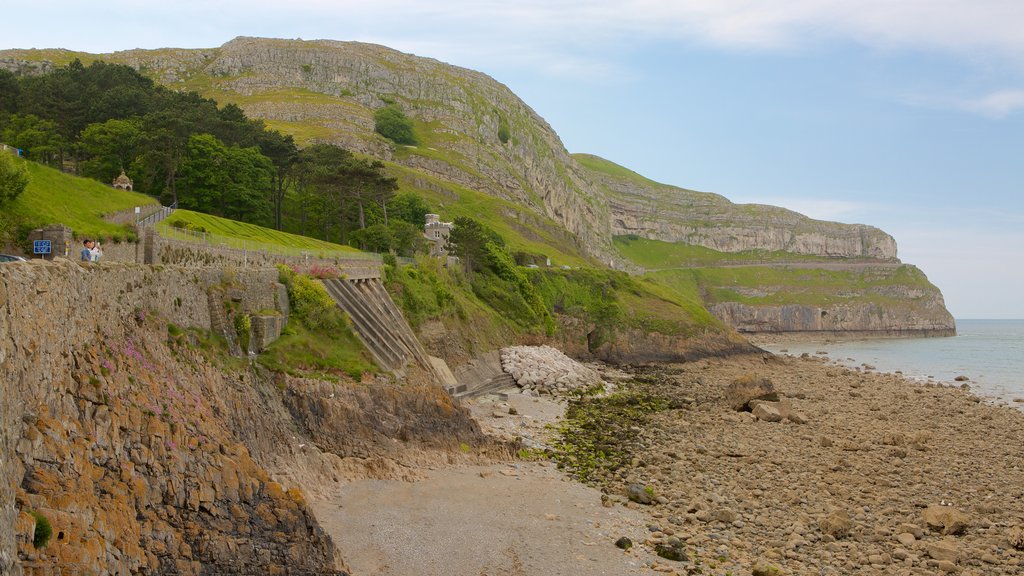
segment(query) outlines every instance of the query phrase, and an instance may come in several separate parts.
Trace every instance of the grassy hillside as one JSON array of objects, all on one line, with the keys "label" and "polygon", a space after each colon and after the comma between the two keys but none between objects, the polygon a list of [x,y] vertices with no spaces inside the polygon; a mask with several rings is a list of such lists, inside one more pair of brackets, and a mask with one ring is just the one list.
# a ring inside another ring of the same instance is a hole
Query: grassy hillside
[{"label": "grassy hillside", "polygon": [[203,238],[215,244],[251,250],[265,250],[278,253],[283,251],[306,252],[324,257],[371,257],[370,255],[351,247],[323,241],[308,237],[283,232],[260,226],[187,210],[176,210],[172,215],[157,225],[160,235],[187,240],[195,240]]},{"label": "grassy hillside", "polygon": [[848,302],[873,303],[885,306],[904,306],[915,299],[936,294],[938,290],[919,269],[908,264],[892,268],[867,267],[863,269],[839,270],[759,266],[656,271],[646,276],[676,292],[701,295],[706,303],[735,302],[751,305],[775,306],[792,304],[814,306],[827,306]]},{"label": "grassy hillside", "polygon": [[94,180],[72,176],[34,162],[18,159],[28,167],[31,180],[26,190],[0,212],[0,234],[5,235],[10,241],[21,242],[28,230],[50,224],[61,223],[71,228],[77,238],[89,237],[111,239],[116,241],[128,239],[134,234],[124,226],[110,223],[103,220],[104,215],[156,203],[156,199],[137,193],[115,189]]},{"label": "grassy hillside", "polygon": [[551,258],[553,266],[591,267],[596,264],[582,253],[574,238],[562,227],[552,220],[525,209],[512,202],[436,178],[398,164],[386,163],[390,173],[398,178],[401,190],[414,192],[424,197],[446,222],[460,216],[471,217],[489,226],[501,235],[512,250],[541,254]]},{"label": "grassy hillside", "polygon": [[722,264],[790,262],[794,261],[807,262],[819,261],[826,262],[830,260],[824,258],[781,251],[753,250],[731,253],[722,252],[701,246],[691,245],[679,242],[674,243],[631,236],[615,236],[614,245],[621,255],[635,263],[648,269],[659,269],[714,266]]}]

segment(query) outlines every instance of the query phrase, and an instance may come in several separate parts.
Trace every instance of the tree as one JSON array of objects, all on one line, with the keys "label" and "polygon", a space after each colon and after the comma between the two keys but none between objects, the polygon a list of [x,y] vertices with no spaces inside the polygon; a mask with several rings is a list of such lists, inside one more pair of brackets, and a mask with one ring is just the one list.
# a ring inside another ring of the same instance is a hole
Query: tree
[{"label": "tree", "polygon": [[396,104],[390,104],[376,111],[374,116],[376,132],[398,144],[409,145],[414,145],[418,143],[414,131],[412,122]]},{"label": "tree", "polygon": [[425,225],[426,221],[425,215],[432,212],[430,208],[422,197],[414,193],[408,192],[401,192],[392,197],[387,204],[387,213],[390,218],[398,219],[417,226],[421,229]]},{"label": "tree", "polygon": [[492,229],[469,217],[458,217],[454,220],[449,239],[450,252],[459,257],[467,271],[482,271],[488,261],[488,243],[501,248],[505,245],[504,240]]},{"label": "tree", "polygon": [[353,232],[350,237],[350,244],[363,250],[381,253],[390,252],[394,247],[395,239],[389,227],[382,224],[376,224]]},{"label": "tree", "polygon": [[0,70],[0,114],[5,112],[10,113],[18,112],[18,103],[20,92],[20,87],[16,77],[10,72],[6,70]]},{"label": "tree", "polygon": [[264,223],[269,214],[269,191],[274,170],[272,162],[260,153],[257,147],[242,148],[237,146],[229,147],[212,135],[201,134],[190,137],[187,147],[187,157],[181,167],[183,187],[180,197],[182,207],[248,222]]},{"label": "tree", "polygon": [[141,151],[140,144],[143,135],[140,119],[118,120],[114,119],[101,123],[91,124],[84,129],[79,140],[78,147],[84,159],[80,166],[81,174],[102,181],[108,181],[117,175],[120,170],[129,167]]},{"label": "tree", "polygon": [[31,114],[16,114],[8,118],[0,135],[0,139],[8,144],[24,150],[26,157],[32,160],[56,166],[60,165],[67,144],[60,134],[56,123]]},{"label": "tree", "polygon": [[30,177],[24,161],[18,160],[12,155],[6,152],[0,152],[0,206],[1,206],[13,200],[25,190],[30,181]]},{"label": "tree", "polygon": [[288,188],[287,182],[294,166],[298,159],[298,149],[291,135],[284,135],[275,130],[268,130],[259,134],[257,144],[262,154],[271,160],[275,168],[270,197],[272,206],[274,227],[281,231],[283,224],[283,210],[284,202]]}]

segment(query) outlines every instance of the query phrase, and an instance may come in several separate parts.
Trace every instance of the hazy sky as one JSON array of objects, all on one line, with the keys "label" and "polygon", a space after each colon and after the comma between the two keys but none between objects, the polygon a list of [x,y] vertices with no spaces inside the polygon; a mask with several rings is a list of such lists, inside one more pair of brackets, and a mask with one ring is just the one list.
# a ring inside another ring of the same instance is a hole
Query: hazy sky
[{"label": "hazy sky", "polygon": [[902,261],[918,264],[945,293],[948,306],[957,318],[1024,318],[1024,144],[1024,0],[761,0],[509,1],[319,0],[199,2],[0,0],[0,48],[59,47],[94,52],[163,47],[215,47],[238,35],[373,42],[488,73],[511,88],[552,125],[571,152],[593,152],[659,181],[722,194],[735,201],[779,204],[815,217],[876,225],[896,237]]}]

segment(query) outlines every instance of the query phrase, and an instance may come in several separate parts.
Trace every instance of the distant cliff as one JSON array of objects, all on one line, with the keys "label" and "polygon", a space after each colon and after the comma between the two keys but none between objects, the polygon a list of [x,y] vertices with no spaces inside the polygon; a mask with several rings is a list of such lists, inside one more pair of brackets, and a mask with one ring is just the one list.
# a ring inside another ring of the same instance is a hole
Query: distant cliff
[{"label": "distant cliff", "polygon": [[[0,67],[39,74],[48,59],[60,64],[77,57],[129,64],[172,88],[195,90],[218,101],[234,103],[271,126],[293,134],[300,143],[334,142],[385,161],[404,189],[420,192],[447,216],[475,216],[500,229],[517,249],[546,254],[558,263],[611,265],[634,272],[671,266],[637,264],[617,251],[615,237],[630,236],[704,248],[725,254],[768,252],[829,261],[898,262],[896,241],[882,230],[866,225],[819,221],[779,207],[734,204],[722,196],[660,184],[598,157],[569,154],[553,129],[508,88],[484,74],[374,45],[350,42],[279,40],[241,37],[213,49],[135,50],[97,56],[58,50],[11,50],[0,53]],[[414,120],[419,146],[397,146],[374,132],[373,112],[389,103],[396,103]],[[735,312],[721,317],[739,318]]]}]

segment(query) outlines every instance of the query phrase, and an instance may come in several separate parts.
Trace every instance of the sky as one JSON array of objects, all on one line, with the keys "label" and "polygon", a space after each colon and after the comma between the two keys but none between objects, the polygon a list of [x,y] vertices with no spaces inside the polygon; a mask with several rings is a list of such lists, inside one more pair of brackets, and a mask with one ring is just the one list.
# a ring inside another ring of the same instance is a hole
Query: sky
[{"label": "sky", "polygon": [[1024,318],[1024,74],[1024,2],[1017,0],[595,0],[420,0],[158,1],[0,0],[0,48],[64,48],[92,52],[165,47],[214,48],[237,36],[365,41],[484,72],[511,88],[558,132],[569,151],[597,154],[663,183],[722,194],[734,201],[781,205],[817,218],[874,225],[895,236],[901,260],[919,266],[943,292],[949,309],[956,318]]}]

